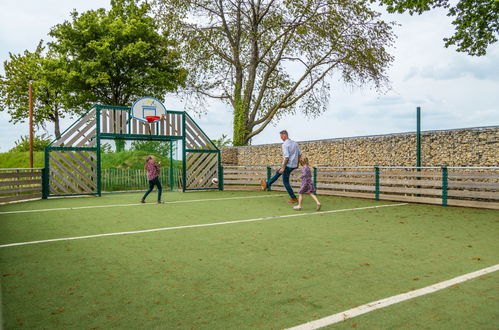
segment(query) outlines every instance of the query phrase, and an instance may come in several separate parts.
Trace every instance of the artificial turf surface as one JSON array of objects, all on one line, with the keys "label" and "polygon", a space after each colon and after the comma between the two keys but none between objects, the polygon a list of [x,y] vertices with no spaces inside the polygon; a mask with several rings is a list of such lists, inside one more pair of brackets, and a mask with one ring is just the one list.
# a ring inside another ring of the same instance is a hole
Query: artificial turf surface
[{"label": "artificial turf surface", "polygon": [[[270,219],[263,221],[57,242],[0,248],[0,269],[4,324],[5,328],[204,328],[209,329],[286,328],[349,309],[362,304],[426,286],[499,263],[499,211],[410,204],[384,208]],[[14,214],[1,214],[10,211],[138,203],[141,194],[107,195],[101,198],[56,199],[0,206],[0,240],[0,244],[98,234],[296,214],[281,193],[221,192],[199,193],[166,193],[167,204],[80,209]],[[498,273],[493,273],[438,292],[375,311],[337,324],[330,328],[362,327],[367,328],[497,328],[499,304]],[[322,196],[323,210],[345,209],[397,203]],[[255,196],[271,197],[179,203],[167,202]],[[302,212],[313,212],[313,202],[307,198]]]}]

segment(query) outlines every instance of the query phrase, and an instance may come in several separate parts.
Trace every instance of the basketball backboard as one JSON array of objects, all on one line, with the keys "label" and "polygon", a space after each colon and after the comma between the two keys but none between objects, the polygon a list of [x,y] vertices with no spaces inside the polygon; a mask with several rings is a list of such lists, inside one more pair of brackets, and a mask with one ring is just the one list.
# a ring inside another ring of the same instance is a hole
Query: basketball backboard
[{"label": "basketball backboard", "polygon": [[143,97],[134,102],[131,108],[131,116],[136,119],[143,122],[148,122],[146,118],[148,116],[156,116],[161,117],[162,115],[166,115],[166,109],[162,103],[162,102],[154,98],[150,97]]}]

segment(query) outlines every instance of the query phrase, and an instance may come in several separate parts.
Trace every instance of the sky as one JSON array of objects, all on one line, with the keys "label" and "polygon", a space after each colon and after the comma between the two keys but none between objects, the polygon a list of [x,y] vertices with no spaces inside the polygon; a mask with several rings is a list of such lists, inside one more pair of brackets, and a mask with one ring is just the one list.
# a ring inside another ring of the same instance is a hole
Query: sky
[{"label": "sky", "polygon": [[[396,58],[388,72],[391,88],[382,95],[369,87],[353,88],[335,80],[331,81],[331,95],[327,112],[315,119],[307,118],[300,114],[286,117],[274,125],[270,125],[252,140],[253,145],[280,142],[278,131],[286,128],[293,140],[299,141],[416,131],[416,107],[422,107],[422,130],[432,130],[499,125],[499,43],[489,46],[487,56],[475,57],[456,52],[454,47],[444,48],[443,38],[452,36],[453,27],[444,10],[437,9],[422,15],[382,14],[385,20],[400,24],[393,30],[397,36],[394,48],[389,51]],[[51,27],[68,19],[73,8],[79,12],[102,7],[109,8],[109,0],[16,0],[0,0],[0,60],[2,64],[9,58],[9,52],[16,54],[28,49],[33,52],[40,39],[48,40],[48,33]],[[232,138],[232,114],[229,107],[213,100],[208,107],[208,113],[200,116],[191,114],[211,139],[219,138],[224,134]],[[21,136],[28,134],[28,123],[11,124],[7,111],[0,111],[0,152],[7,152]],[[176,110],[186,110],[181,98],[169,94],[164,101],[166,108]],[[63,130],[71,125],[73,120],[65,119],[60,123]],[[53,125],[47,125],[48,133],[53,134]],[[0,74],[5,73],[1,64]]]}]

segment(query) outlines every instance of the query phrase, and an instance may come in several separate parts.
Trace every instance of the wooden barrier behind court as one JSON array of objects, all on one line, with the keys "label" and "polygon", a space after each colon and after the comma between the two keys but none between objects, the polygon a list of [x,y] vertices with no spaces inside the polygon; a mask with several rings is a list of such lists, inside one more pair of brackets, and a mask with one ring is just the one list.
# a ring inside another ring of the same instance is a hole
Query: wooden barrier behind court
[{"label": "wooden barrier behind court", "polygon": [[[471,207],[499,209],[499,167],[351,167],[315,167],[313,171],[318,194],[386,200]],[[224,190],[259,190],[259,179],[265,179],[274,175],[277,168],[258,166],[225,166],[224,171]],[[296,169],[292,174],[290,182],[296,193],[300,186],[300,170]],[[285,191],[282,180],[280,179],[272,186],[272,190]]]},{"label": "wooden barrier behind court", "polygon": [[0,169],[0,203],[22,200],[41,198],[42,196],[42,168],[27,169],[23,168],[15,168],[13,169]]}]

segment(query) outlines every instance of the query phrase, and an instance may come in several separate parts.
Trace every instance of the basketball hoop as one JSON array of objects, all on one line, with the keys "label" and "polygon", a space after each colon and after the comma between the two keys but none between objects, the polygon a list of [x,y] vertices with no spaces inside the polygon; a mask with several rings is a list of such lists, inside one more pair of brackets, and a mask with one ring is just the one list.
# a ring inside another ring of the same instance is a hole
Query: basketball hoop
[{"label": "basketball hoop", "polygon": [[160,120],[160,116],[147,116],[145,117],[148,123],[152,123],[152,122]]}]

